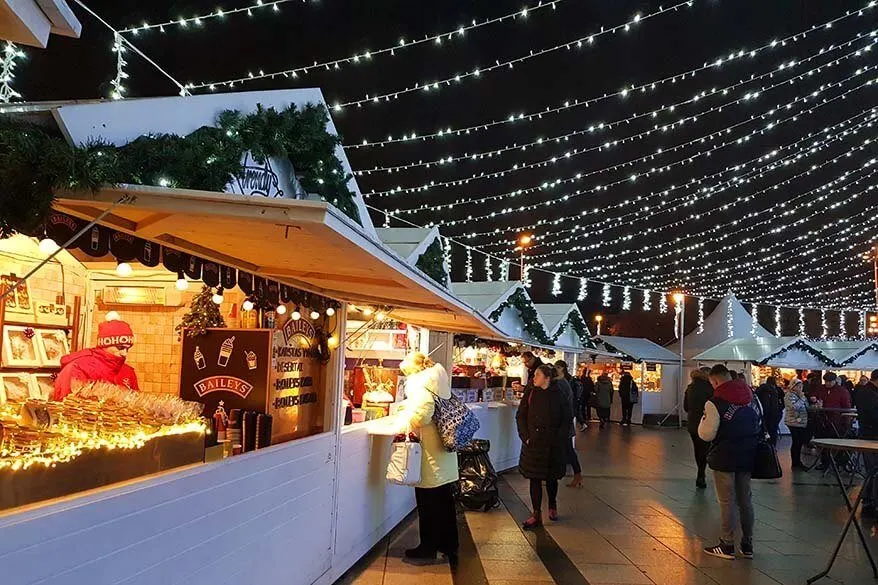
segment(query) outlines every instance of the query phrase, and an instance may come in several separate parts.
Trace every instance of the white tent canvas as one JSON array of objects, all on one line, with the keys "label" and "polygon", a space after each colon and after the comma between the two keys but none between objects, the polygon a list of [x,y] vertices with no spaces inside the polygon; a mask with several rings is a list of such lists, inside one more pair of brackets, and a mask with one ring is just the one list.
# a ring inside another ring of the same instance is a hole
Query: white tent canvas
[{"label": "white tent canvas", "polygon": [[752,316],[735,296],[729,292],[705,319],[702,328],[697,327],[683,338],[684,359],[689,360],[713,347],[730,339],[741,338],[766,338],[775,337],[758,323],[754,331],[752,325]]}]

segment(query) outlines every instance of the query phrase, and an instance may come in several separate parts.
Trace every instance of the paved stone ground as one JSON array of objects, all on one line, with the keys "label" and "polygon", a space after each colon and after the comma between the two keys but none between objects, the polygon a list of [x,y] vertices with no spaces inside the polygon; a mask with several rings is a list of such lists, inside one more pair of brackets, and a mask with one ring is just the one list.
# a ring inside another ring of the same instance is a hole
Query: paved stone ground
[{"label": "paved stone ground", "polygon": [[[503,474],[503,507],[490,513],[465,513],[464,541],[470,543],[469,556],[478,555],[479,563],[470,557],[455,573],[445,564],[412,567],[401,560],[402,549],[417,543],[416,524],[400,528],[396,535],[348,574],[340,583],[362,585],[392,585],[417,580],[417,584],[492,585],[550,583],[582,585],[800,585],[825,565],[846,519],[846,507],[832,478],[815,471],[792,474],[789,470],[789,438],[782,439],[779,448],[786,477],[775,481],[753,481],[756,510],[755,560],[726,561],[706,556],[700,550],[717,539],[719,516],[711,479],[708,490],[696,490],[689,434],[676,429],[620,428],[616,425],[601,432],[594,426],[577,438],[577,450],[583,463],[586,486],[579,491],[562,486],[559,501],[561,520],[536,533],[523,533],[517,526],[527,512],[527,482],[515,472]],[[829,577],[820,583],[853,585],[878,584],[852,530]],[[867,521],[864,526],[872,550],[878,554],[878,525]]]}]

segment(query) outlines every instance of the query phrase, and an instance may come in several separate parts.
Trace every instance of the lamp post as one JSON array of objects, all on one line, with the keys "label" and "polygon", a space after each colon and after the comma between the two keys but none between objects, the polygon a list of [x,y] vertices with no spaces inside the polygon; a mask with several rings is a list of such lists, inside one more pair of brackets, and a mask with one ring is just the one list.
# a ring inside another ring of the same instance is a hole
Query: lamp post
[{"label": "lamp post", "polygon": [[525,265],[524,261],[525,259],[524,252],[533,242],[533,235],[524,233],[520,235],[517,240],[517,247],[513,250],[520,253],[520,279],[523,284],[525,280]]},{"label": "lamp post", "polygon": [[599,314],[597,314],[594,319],[596,323],[596,335],[600,337],[601,331],[601,325],[603,320],[603,316]]},{"label": "lamp post", "polygon": [[685,306],[685,295],[681,293],[675,293],[673,296],[679,321],[679,329],[678,334],[680,343],[679,346],[679,361],[678,384],[677,410],[679,427],[682,428],[682,416],[683,396],[685,391],[683,374],[684,356]]},{"label": "lamp post", "polygon": [[875,244],[871,250],[863,255],[863,260],[870,261],[873,263],[873,269],[874,287],[876,310],[878,310],[878,244]]}]

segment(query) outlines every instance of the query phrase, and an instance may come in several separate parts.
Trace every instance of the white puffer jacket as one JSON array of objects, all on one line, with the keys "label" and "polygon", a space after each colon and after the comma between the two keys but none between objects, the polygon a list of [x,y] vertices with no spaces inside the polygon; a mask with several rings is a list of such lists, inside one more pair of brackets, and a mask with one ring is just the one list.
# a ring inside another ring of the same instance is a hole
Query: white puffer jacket
[{"label": "white puffer jacket", "polygon": [[437,429],[432,420],[434,412],[434,393],[440,397],[447,399],[451,397],[450,380],[446,371],[441,365],[435,364],[429,368],[407,377],[405,381],[406,400],[404,401],[403,411],[413,432],[420,437],[422,449],[421,481],[414,487],[427,488],[437,487],[459,480],[457,453],[447,451],[443,446]]},{"label": "white puffer jacket", "polygon": [[808,400],[803,391],[803,386],[802,382],[794,379],[792,387],[787,390],[784,397],[785,408],[784,411],[784,421],[787,427],[797,427],[802,428],[808,426],[808,414],[807,410],[808,404]]}]

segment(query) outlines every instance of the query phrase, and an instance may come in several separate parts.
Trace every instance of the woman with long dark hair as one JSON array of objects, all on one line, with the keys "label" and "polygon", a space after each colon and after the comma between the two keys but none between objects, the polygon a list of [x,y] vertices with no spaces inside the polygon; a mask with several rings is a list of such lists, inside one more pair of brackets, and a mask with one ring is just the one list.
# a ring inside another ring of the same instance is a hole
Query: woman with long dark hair
[{"label": "woman with long dark hair", "polygon": [[551,366],[541,365],[535,370],[532,383],[528,385],[521,400],[516,417],[518,431],[522,444],[519,468],[523,476],[530,480],[530,492],[533,510],[533,515],[522,525],[526,529],[535,529],[542,525],[543,484],[545,483],[548,500],[548,518],[553,521],[558,521],[557,503],[558,481],[565,476],[567,460],[565,442],[569,440],[569,433],[573,415],[571,404],[554,379],[555,373]]}]

